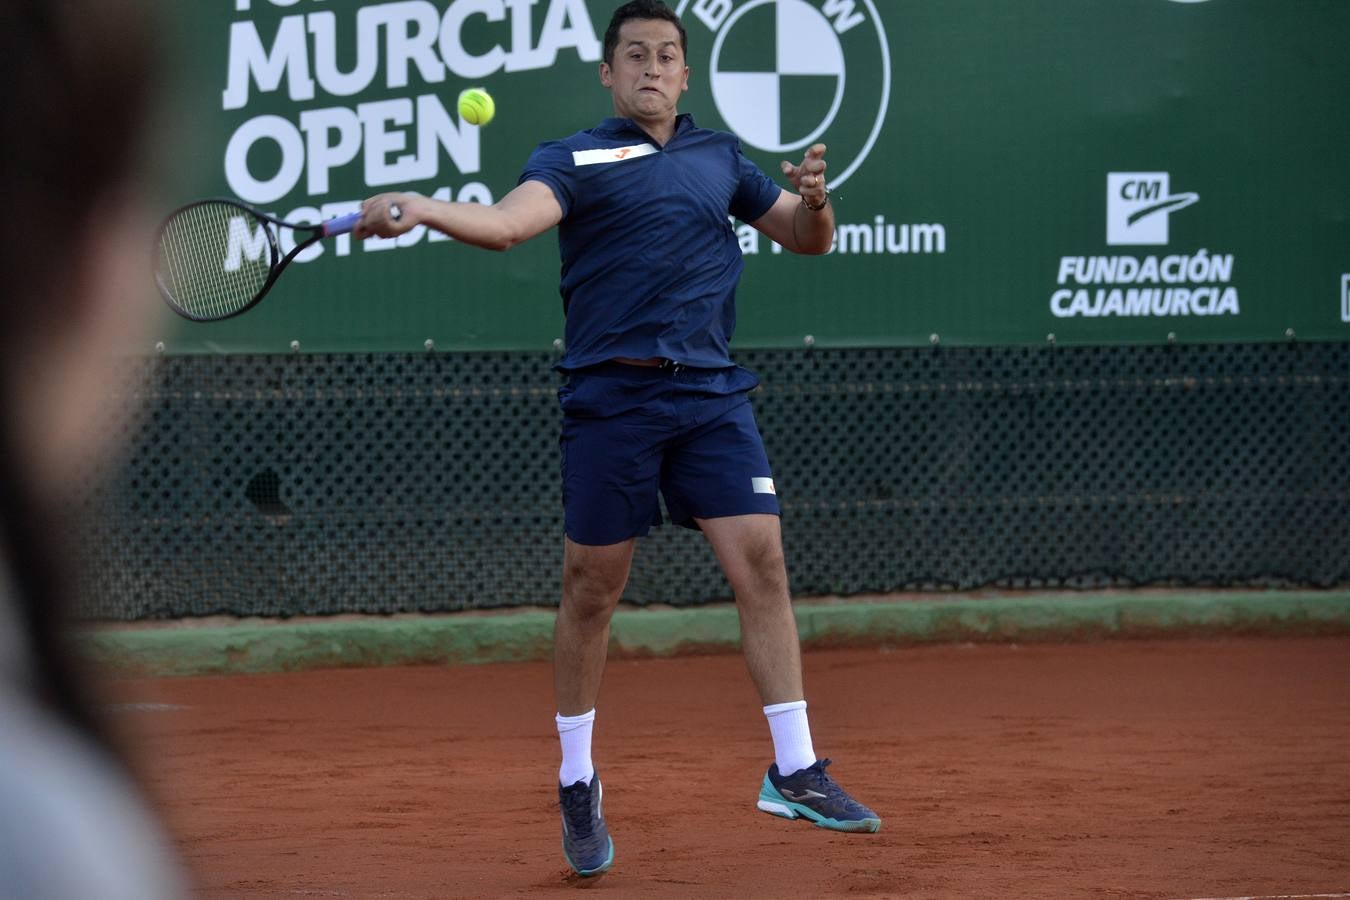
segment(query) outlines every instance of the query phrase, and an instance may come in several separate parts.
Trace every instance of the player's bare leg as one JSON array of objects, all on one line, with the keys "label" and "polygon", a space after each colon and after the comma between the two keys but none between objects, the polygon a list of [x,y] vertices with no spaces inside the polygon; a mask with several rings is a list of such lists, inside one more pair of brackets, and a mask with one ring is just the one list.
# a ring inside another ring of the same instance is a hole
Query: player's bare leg
[{"label": "player's bare leg", "polygon": [[792,610],[778,516],[760,514],[697,520],[713,548],[734,591],[740,620],[743,649],[751,675],[764,702],[777,758],[764,777],[757,803],[758,809],[788,819],[804,818],[819,826],[840,831],[876,832],[881,826],[877,814],[851,797],[825,770],[831,761],[815,758],[804,699],[799,638]]},{"label": "player's bare leg", "polygon": [[713,549],[734,592],[740,622],[743,650],[751,676],[764,704],[769,705],[798,701],[804,698],[799,638],[792,610],[778,516],[763,514],[697,520]]},{"label": "player's bare leg", "polygon": [[555,627],[555,692],[558,711],[557,722],[563,754],[559,775],[559,802],[563,825],[563,850],[570,866],[580,876],[602,875],[614,860],[614,846],[602,813],[603,788],[591,762],[591,737],[597,697],[607,654],[610,621],[628,576],[636,540],[601,546],[582,545],[565,539],[563,592]]},{"label": "player's bare leg", "polygon": [[555,695],[559,714],[566,716],[575,716],[594,709],[605,664],[611,619],[627,580],[634,552],[635,539],[604,546],[580,545],[567,538],[565,544],[561,602],[556,620],[554,642]]}]

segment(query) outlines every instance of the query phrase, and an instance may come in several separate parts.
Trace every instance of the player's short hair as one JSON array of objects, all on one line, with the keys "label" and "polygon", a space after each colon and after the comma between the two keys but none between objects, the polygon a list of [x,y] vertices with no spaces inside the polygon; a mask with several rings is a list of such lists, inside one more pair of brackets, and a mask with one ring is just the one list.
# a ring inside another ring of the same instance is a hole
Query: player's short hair
[{"label": "player's short hair", "polygon": [[626,22],[632,20],[663,20],[674,24],[679,34],[682,54],[687,58],[687,32],[678,15],[661,0],[630,0],[616,9],[605,33],[603,45],[603,58],[606,64],[612,66],[614,53],[618,43],[620,27]]}]

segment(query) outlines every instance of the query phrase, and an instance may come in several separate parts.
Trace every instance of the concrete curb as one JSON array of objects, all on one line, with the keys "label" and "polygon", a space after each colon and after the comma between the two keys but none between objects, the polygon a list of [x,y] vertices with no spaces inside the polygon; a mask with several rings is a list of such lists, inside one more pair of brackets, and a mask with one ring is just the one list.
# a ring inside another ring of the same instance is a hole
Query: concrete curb
[{"label": "concrete curb", "polygon": [[[876,602],[798,602],[795,609],[803,644],[808,647],[905,645],[938,642],[996,641],[1017,642],[1244,633],[1279,635],[1350,634],[1350,592],[1277,592],[1059,594],[990,598],[963,596]],[[89,628],[76,635],[80,650],[102,669],[129,676],[182,676],[276,672],[331,667],[416,664],[465,664],[549,659],[554,613],[527,610],[499,615],[447,615],[173,627]],[[622,609],[614,615],[611,631],[611,657],[667,656],[685,653],[732,652],[739,648],[739,627],[735,607],[720,605],[673,610]]]}]

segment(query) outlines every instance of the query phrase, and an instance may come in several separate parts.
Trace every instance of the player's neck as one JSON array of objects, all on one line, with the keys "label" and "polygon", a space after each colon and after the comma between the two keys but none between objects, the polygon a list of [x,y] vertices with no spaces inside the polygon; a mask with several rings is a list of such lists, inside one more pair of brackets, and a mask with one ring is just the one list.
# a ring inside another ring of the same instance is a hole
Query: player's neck
[{"label": "player's neck", "polygon": [[677,114],[673,109],[669,115],[658,118],[640,118],[629,116],[630,120],[645,132],[657,145],[662,147],[672,139],[676,130]]}]

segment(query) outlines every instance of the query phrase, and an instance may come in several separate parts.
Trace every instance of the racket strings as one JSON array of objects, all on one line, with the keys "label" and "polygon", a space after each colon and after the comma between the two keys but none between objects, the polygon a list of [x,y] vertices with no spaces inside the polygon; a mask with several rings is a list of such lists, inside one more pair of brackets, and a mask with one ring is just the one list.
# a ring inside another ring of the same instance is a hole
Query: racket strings
[{"label": "racket strings", "polygon": [[272,268],[272,251],[265,223],[242,208],[224,202],[209,202],[190,207],[174,215],[160,231],[158,267],[161,284],[172,303],[194,318],[205,319],[225,318],[247,307],[265,286]]}]

